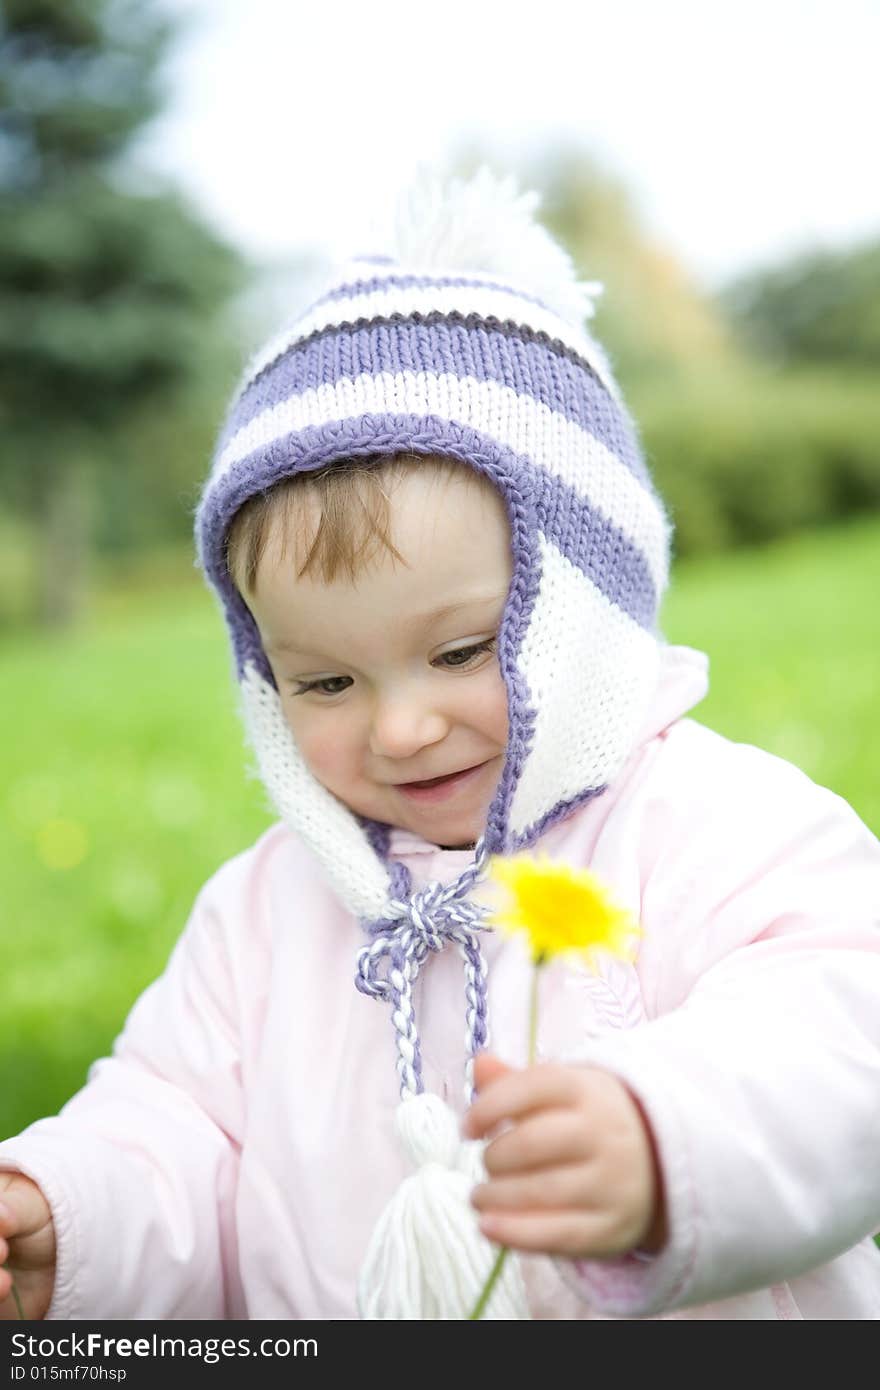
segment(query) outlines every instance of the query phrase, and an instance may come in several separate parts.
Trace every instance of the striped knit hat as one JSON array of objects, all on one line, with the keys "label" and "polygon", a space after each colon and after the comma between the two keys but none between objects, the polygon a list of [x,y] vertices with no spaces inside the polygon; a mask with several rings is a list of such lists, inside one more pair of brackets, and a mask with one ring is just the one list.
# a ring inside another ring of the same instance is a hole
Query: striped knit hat
[{"label": "striped knit hat", "polygon": [[[660,656],[656,620],[668,569],[669,527],[605,356],[585,327],[598,286],[578,283],[570,258],[533,217],[539,198],[484,170],[467,182],[425,177],[400,202],[391,246],[340,267],[315,302],[253,359],[235,395],[197,514],[200,563],[222,599],[233,643],[246,720],[264,780],[281,815],[310,846],[340,898],[363,922],[368,938],[356,971],[359,988],[392,1002],[402,1096],[422,1092],[418,1038],[412,1006],[412,983],[430,952],[453,940],[465,959],[468,1007],[468,1094],[473,1054],[487,1041],[485,973],[476,934],[482,913],[464,899],[491,852],[507,854],[532,845],[547,827],[608,786],[629,755],[656,683]],[[509,732],[506,761],[471,868],[450,886],[432,885],[413,895],[407,867],[388,856],[390,827],[353,814],[311,776],[289,730],[254,621],[226,572],[225,539],[232,518],[245,501],[283,478],[340,460],[398,453],[451,456],[480,471],[501,491],[510,518],[513,574],[496,647],[508,694]]]}]

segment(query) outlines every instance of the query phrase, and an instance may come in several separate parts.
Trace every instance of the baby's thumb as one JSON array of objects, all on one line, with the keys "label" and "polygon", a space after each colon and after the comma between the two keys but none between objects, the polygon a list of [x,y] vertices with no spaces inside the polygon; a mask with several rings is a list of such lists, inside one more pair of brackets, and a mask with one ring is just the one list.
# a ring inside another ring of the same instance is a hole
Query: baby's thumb
[{"label": "baby's thumb", "polygon": [[0,1234],[5,1238],[29,1236],[43,1229],[51,1218],[50,1209],[40,1189],[31,1179],[19,1174],[5,1173],[0,1176]]}]

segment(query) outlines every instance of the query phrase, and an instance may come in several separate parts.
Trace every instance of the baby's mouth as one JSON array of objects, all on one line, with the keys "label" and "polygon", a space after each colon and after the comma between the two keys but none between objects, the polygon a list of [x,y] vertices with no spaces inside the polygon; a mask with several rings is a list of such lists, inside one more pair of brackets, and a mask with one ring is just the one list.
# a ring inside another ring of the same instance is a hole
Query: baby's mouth
[{"label": "baby's mouth", "polygon": [[482,763],[474,763],[474,767],[461,767],[454,773],[443,773],[443,777],[428,777],[421,781],[412,781],[412,783],[397,783],[404,790],[424,791],[431,787],[442,787],[447,783],[451,783],[460,777],[466,777],[468,773],[472,773],[482,767]]},{"label": "baby's mouth", "polygon": [[480,764],[474,766],[458,770],[454,772],[437,777],[418,781],[414,781],[398,784],[404,787],[409,787],[419,789],[441,785],[474,770]]}]

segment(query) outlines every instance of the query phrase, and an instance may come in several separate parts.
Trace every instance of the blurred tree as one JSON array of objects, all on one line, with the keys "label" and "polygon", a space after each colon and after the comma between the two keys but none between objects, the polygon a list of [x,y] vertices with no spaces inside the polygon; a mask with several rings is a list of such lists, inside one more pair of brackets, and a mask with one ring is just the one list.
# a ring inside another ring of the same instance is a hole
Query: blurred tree
[{"label": "blurred tree", "polygon": [[[121,421],[127,416],[173,412],[194,382],[202,384],[212,356],[211,322],[244,280],[239,258],[209,232],[174,193],[126,191],[118,177],[127,143],[158,107],[158,66],[171,30],[145,0],[0,0],[0,427],[6,440],[0,475],[12,502],[35,520],[39,545],[37,617],[54,626],[71,622],[80,607],[91,492],[122,464],[118,454]],[[161,480],[162,458],[150,462]]]},{"label": "blurred tree", "polygon": [[812,252],[775,267],[755,272],[734,281],[721,296],[722,304],[749,348],[780,363],[829,363],[877,365],[880,361],[880,241],[875,240],[850,250]]},{"label": "blurred tree", "polygon": [[[724,296],[702,292],[678,260],[646,234],[626,186],[581,146],[564,138],[500,157],[482,139],[463,142],[451,161],[458,174],[472,173],[483,163],[513,172],[521,189],[536,189],[541,195],[540,217],[566,247],[582,277],[603,281],[606,293],[598,299],[593,327],[609,356],[637,423],[651,471],[671,513],[677,555],[759,542],[876,507],[880,501],[880,463],[877,446],[880,400],[870,370],[853,370],[859,363],[876,364],[880,339],[880,247],[867,247],[849,257],[811,257],[798,267],[749,278]],[[756,344],[791,360],[775,371],[754,351]],[[832,373],[827,365],[835,353],[848,370]],[[733,312],[754,331],[735,331]]]},{"label": "blurred tree", "polygon": [[645,233],[629,194],[619,180],[602,171],[574,147],[559,146],[528,175],[543,192],[543,220],[563,242],[585,275],[602,281],[607,291],[597,302],[595,325],[597,336],[606,344],[625,387],[640,378],[723,363],[734,351],[726,323],[708,295],[704,295],[691,280],[680,260]]}]

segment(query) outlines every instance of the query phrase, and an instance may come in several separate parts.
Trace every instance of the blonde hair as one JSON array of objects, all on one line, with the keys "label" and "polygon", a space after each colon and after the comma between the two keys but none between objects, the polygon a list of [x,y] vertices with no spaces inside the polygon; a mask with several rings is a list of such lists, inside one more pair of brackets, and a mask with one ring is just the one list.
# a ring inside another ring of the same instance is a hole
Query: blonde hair
[{"label": "blonde hair", "polygon": [[226,568],[242,596],[254,593],[259,565],[274,534],[280,534],[282,558],[287,552],[289,538],[306,534],[306,500],[318,503],[319,520],[296,577],[312,572],[329,584],[343,570],[352,583],[377,550],[383,547],[397,559],[406,563],[391,540],[390,493],[385,489],[411,467],[428,468],[439,479],[461,476],[487,487],[493,486],[471,467],[447,456],[401,454],[369,458],[343,459],[321,469],[288,477],[244,503],[232,520],[226,538]]}]

